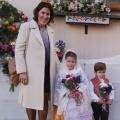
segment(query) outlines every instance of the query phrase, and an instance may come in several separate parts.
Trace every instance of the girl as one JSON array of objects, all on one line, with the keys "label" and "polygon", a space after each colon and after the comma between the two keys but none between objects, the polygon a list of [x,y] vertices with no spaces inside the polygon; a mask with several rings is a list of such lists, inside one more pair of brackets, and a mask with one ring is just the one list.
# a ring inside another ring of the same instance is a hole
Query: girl
[{"label": "girl", "polygon": [[[55,87],[54,104],[56,107],[57,105],[57,109],[56,116],[54,113],[53,120],[92,120],[92,110],[90,105],[91,99],[90,100],[89,84],[88,80],[80,65],[78,61],[77,56],[73,51],[69,50],[70,51],[66,52],[63,58],[63,60],[61,64],[60,70],[57,76],[57,79]],[[71,75],[75,77],[76,78],[80,78],[80,82],[78,83],[76,92],[73,92],[69,90],[69,89],[65,87],[63,82],[62,80],[66,78],[66,75]],[[77,94],[83,97],[82,98],[78,100],[80,100],[80,105],[77,105],[75,99],[75,95]]]}]

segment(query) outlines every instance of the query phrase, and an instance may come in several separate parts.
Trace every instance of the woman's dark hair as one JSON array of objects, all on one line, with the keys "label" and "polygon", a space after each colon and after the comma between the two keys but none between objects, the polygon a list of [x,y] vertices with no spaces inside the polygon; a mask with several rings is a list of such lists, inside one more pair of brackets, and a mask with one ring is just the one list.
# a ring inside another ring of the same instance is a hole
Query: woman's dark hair
[{"label": "woman's dark hair", "polygon": [[106,72],[106,64],[101,62],[97,62],[94,66],[94,71],[96,72],[100,70],[100,71],[105,70]]},{"label": "woman's dark hair", "polygon": [[65,59],[68,57],[75,57],[73,58],[77,59],[77,55],[73,52],[69,51],[65,54]]},{"label": "woman's dark hair", "polygon": [[38,21],[38,14],[41,9],[44,8],[44,7],[49,9],[50,11],[50,19],[48,23],[49,25],[50,22],[54,22],[53,18],[54,20],[54,13],[52,7],[50,3],[42,2],[40,2],[36,8],[35,8],[33,12],[34,16],[33,18],[37,23]]}]

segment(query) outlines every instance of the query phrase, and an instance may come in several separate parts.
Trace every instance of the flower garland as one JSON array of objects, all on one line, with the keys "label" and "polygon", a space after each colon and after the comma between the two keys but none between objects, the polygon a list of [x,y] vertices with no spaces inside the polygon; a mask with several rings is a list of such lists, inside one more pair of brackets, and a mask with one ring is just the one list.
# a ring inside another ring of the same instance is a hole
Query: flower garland
[{"label": "flower garland", "polygon": [[[4,0],[0,0],[0,55],[2,70],[3,74],[7,75],[8,76],[9,76],[8,65],[8,60],[12,58],[14,58],[15,54],[14,55],[15,48],[15,44],[19,29],[21,23],[23,22],[27,22],[28,18],[25,16],[23,12],[19,11],[14,7],[10,4],[9,3],[9,2]],[[14,91],[13,85],[12,84],[10,90]]]},{"label": "flower garland", "polygon": [[64,1],[59,1],[55,3],[54,4],[54,11],[64,12],[66,13],[73,12],[77,13],[90,14],[88,13],[95,14],[100,14],[98,15],[105,14],[110,14],[110,10],[111,11],[109,7],[107,7],[105,0],[95,0],[94,4],[92,1],[93,0],[73,0],[68,2]]}]

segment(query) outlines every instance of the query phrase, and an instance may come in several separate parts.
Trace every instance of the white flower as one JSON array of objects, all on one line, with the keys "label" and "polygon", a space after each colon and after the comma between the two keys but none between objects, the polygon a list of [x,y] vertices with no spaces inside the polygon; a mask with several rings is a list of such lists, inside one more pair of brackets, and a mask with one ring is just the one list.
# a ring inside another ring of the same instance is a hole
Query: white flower
[{"label": "white flower", "polygon": [[80,10],[83,6],[84,8],[84,5],[80,3],[79,4],[79,5]]},{"label": "white flower", "polygon": [[50,4],[54,5],[54,1],[52,0],[50,2]]},{"label": "white flower", "polygon": [[101,7],[101,9],[103,9],[107,7],[104,3]]},{"label": "white flower", "polygon": [[70,4],[68,8],[70,10],[72,10],[74,8],[73,5]]},{"label": "white flower", "polygon": [[77,2],[75,1],[73,2],[71,2],[68,8],[70,10],[76,10],[77,4]]},{"label": "white flower", "polygon": [[6,57],[6,60],[8,60],[12,59],[12,57]]},{"label": "white flower", "polygon": [[106,8],[106,10],[108,13],[112,10],[110,8]]},{"label": "white flower", "polygon": [[60,3],[57,3],[57,5],[60,5]]},{"label": "white flower", "polygon": [[77,10],[77,6],[75,6],[74,9]]},{"label": "white flower", "polygon": [[16,22],[13,24],[17,27],[15,28],[19,28],[21,24],[20,22]]},{"label": "white flower", "polygon": [[0,5],[0,10],[2,7],[2,5]]},{"label": "white flower", "polygon": [[105,83],[101,83],[100,85],[101,89],[102,87],[106,87],[109,86]]},{"label": "white flower", "polygon": [[95,3],[103,3],[105,1],[103,0],[95,0]]},{"label": "white flower", "polygon": [[104,3],[101,7],[101,9],[103,12],[106,7],[107,7]]},{"label": "white flower", "polygon": [[87,4],[88,8],[93,8],[94,4],[93,3],[91,4]]},{"label": "white flower", "polygon": [[71,78],[66,78],[66,80],[69,80]]},{"label": "white flower", "polygon": [[16,42],[11,42],[11,45],[14,46]]},{"label": "white flower", "polygon": [[103,0],[99,0],[100,3],[103,3],[105,1]]},{"label": "white flower", "polygon": [[62,9],[62,7],[60,5],[58,8],[58,11],[61,11]]},{"label": "white flower", "polygon": [[58,0],[58,4],[60,4],[60,0]]},{"label": "white flower", "polygon": [[60,52],[60,49],[58,48],[55,49],[57,50],[55,51]]}]

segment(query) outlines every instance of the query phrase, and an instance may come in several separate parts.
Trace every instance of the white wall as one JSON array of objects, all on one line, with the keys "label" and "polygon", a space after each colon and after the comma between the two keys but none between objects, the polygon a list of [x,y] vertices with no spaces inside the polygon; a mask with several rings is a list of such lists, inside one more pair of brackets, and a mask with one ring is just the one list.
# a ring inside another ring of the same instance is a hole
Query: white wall
[{"label": "white wall", "polygon": [[41,0],[33,0],[35,1],[31,0],[7,0],[7,1],[18,9],[18,10],[23,11],[26,16],[28,16],[29,20],[33,18],[33,11],[36,6],[37,6],[40,1]]},{"label": "white wall", "polygon": [[[90,79],[94,76],[93,71],[93,67],[95,62],[102,61],[106,63],[107,65],[107,77],[110,79],[114,86],[116,90],[115,91],[115,99],[112,106],[110,106],[110,115],[109,120],[120,120],[119,108],[120,106],[120,80],[119,82],[120,74],[119,75],[120,67],[120,55],[119,57],[120,51],[120,46],[119,48],[120,42],[120,20],[110,20],[110,25],[107,26],[103,25],[89,25],[88,28],[88,33],[86,36],[84,33],[84,25],[70,25],[65,23],[65,18],[63,17],[55,17],[55,23],[51,25],[54,29],[56,34],[56,41],[60,40],[64,40],[66,44],[66,49],[70,48],[75,50],[78,54],[80,59],[82,59],[81,64],[89,79]],[[10,92],[9,91],[9,87],[8,78],[6,77],[0,72],[0,120],[27,120],[27,116],[26,116],[24,108],[17,104],[18,88],[16,89],[14,93]],[[38,0],[32,1],[34,0],[8,0],[8,1],[20,10],[24,12],[26,16],[28,16],[29,20],[32,19],[33,15],[33,10],[40,1]],[[49,112],[48,119],[51,119],[51,113],[52,115],[51,108],[50,108]]]},{"label": "white wall", "polygon": [[110,20],[110,24],[108,25],[89,25],[88,28],[88,34],[85,34],[85,29],[84,25],[79,24],[75,25],[66,24],[65,22],[65,18],[63,17],[56,17],[55,20],[55,24],[51,26],[53,26],[56,33],[56,40],[62,39],[63,40],[66,42],[67,48],[71,48],[78,52],[80,58],[83,59],[91,59],[109,57],[114,56],[120,54],[120,49],[119,45],[120,41],[120,20]]}]

